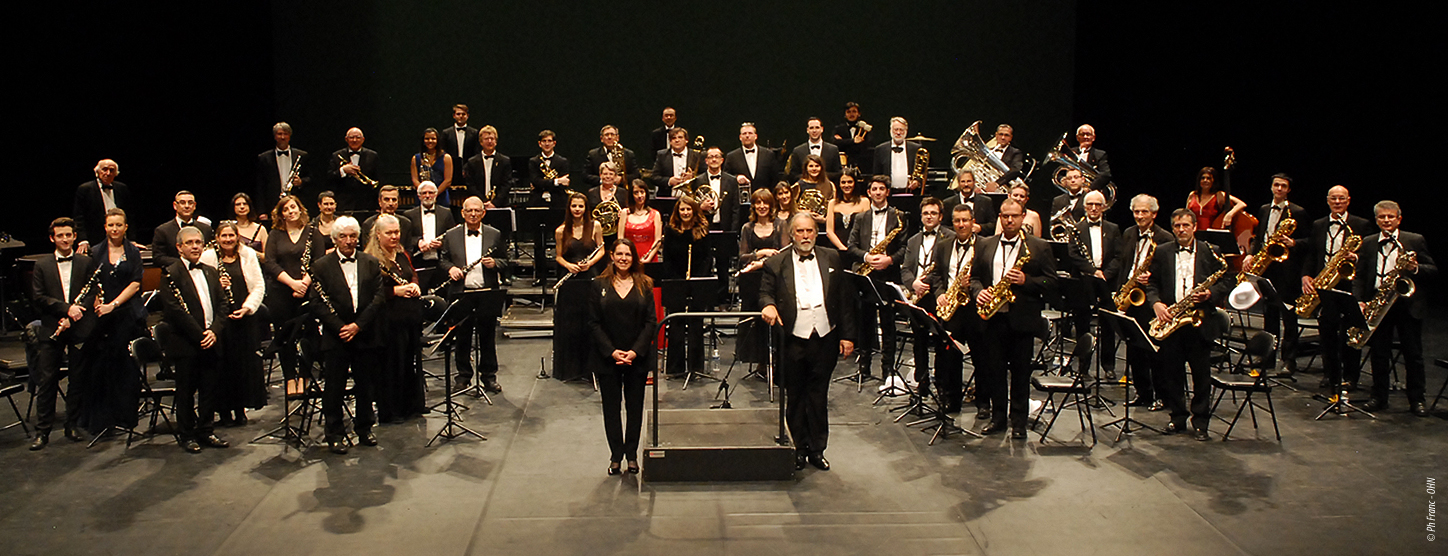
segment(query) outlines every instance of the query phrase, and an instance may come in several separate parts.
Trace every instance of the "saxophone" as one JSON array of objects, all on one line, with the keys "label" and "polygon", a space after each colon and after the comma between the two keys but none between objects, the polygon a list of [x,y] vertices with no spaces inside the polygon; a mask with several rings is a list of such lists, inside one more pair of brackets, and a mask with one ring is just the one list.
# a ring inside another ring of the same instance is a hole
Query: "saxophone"
[{"label": "saxophone", "polygon": [[[913,284],[907,284],[910,288],[907,293],[905,298],[907,303],[916,304],[922,296],[914,293],[913,288]],[[923,282],[934,270],[936,263],[933,262],[926,266],[919,276]]]},{"label": "saxophone", "polygon": [[968,285],[971,277],[971,268],[973,264],[974,252],[971,250],[972,258],[963,262],[958,272],[944,294],[944,303],[937,307],[937,314],[942,320],[949,321],[960,306],[969,303]]},{"label": "saxophone", "polygon": [[1294,309],[1298,316],[1302,318],[1307,318],[1316,310],[1321,300],[1316,290],[1325,290],[1334,288],[1341,280],[1352,280],[1355,273],[1355,267],[1352,261],[1348,260],[1348,256],[1357,251],[1362,242],[1362,237],[1348,231],[1339,250],[1334,254],[1324,267],[1312,281],[1314,292],[1302,294],[1298,299]]},{"label": "saxophone", "polygon": [[[985,320],[992,318],[1006,304],[1012,302],[1017,298],[1010,288],[1011,284],[1003,275],[1002,280],[986,289],[992,294],[991,301],[987,304],[978,306],[977,310],[980,317]],[[1022,247],[1023,251],[1016,259],[1013,269],[1021,270],[1031,257],[1030,252],[1022,237]]]},{"label": "saxophone", "polygon": [[[884,238],[873,246],[867,253],[867,255],[876,255],[883,254],[890,243],[905,227],[905,219],[900,218],[898,226],[886,234]],[[873,271],[873,267],[862,261],[856,265],[855,272],[862,276],[867,276]]]},{"label": "saxophone", "polygon": [[1164,340],[1179,329],[1188,324],[1194,327],[1200,326],[1205,314],[1203,310],[1195,307],[1195,303],[1191,301],[1192,297],[1212,287],[1227,271],[1228,267],[1220,254],[1213,250],[1212,255],[1218,261],[1220,268],[1205,280],[1193,288],[1183,297],[1168,308],[1169,319],[1165,321],[1158,319],[1152,321],[1148,331],[1150,336],[1159,341]]},{"label": "saxophone", "polygon": [[1285,261],[1289,255],[1289,251],[1286,245],[1286,241],[1295,230],[1296,224],[1294,219],[1288,218],[1280,221],[1277,228],[1254,256],[1251,265],[1242,267],[1237,276],[1237,284],[1245,281],[1248,275],[1260,276],[1270,263]]},{"label": "saxophone", "polygon": [[1394,269],[1382,278],[1382,285],[1378,287],[1373,299],[1367,302],[1363,312],[1367,327],[1350,327],[1347,331],[1348,345],[1354,349],[1363,349],[1392,306],[1399,297],[1411,297],[1416,291],[1414,280],[1402,275],[1416,259],[1416,252],[1400,250]]},{"label": "saxophone", "polygon": [[1138,282],[1138,278],[1149,269],[1152,261],[1157,244],[1152,241],[1148,247],[1147,253],[1139,265],[1134,268],[1128,279],[1122,286],[1118,293],[1113,296],[1113,301],[1118,311],[1124,311],[1130,306],[1141,306],[1145,301],[1145,295]]}]

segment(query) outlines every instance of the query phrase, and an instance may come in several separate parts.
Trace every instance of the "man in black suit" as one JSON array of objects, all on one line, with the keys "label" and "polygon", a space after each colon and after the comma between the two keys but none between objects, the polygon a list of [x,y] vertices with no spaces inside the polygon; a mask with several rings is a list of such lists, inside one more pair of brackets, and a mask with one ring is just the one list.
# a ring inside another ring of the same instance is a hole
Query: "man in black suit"
[{"label": "man in black suit", "polygon": [[[556,142],[556,134],[550,130],[544,130],[539,133],[538,143],[540,154],[530,158],[527,170],[529,184],[531,188],[530,206],[550,206],[562,209],[567,197],[565,191],[571,186],[570,167],[568,159],[555,152]],[[554,177],[545,177],[550,174]]]},{"label": "man in black suit", "polygon": [[[103,243],[106,237],[104,229],[106,211],[112,208],[120,208],[129,214],[133,213],[134,208],[128,185],[115,180],[119,172],[117,163],[109,159],[99,160],[93,171],[97,179],[82,184],[77,188],[74,199],[72,216],[76,224],[77,243],[76,250],[88,253],[91,240]],[[133,239],[133,232],[128,232],[128,239]]]},{"label": "man in black suit", "polygon": [[[1114,308],[1111,304],[1112,291],[1110,285],[1115,284],[1120,270],[1120,229],[1116,224],[1104,220],[1105,198],[1101,192],[1091,191],[1084,196],[1085,217],[1075,224],[1079,246],[1073,246],[1069,251],[1070,261],[1081,281],[1085,294],[1067,302],[1072,307],[1076,330],[1083,333],[1090,330],[1091,321],[1097,307]],[[1115,378],[1115,335],[1112,327],[1103,325],[1098,328],[1098,361],[1108,380]],[[1086,372],[1090,365],[1090,360],[1081,360],[1082,372]]]},{"label": "man in black suit", "polygon": [[259,204],[252,209],[258,221],[268,221],[272,210],[283,196],[295,193],[305,199],[305,187],[312,180],[305,170],[308,161],[307,152],[289,145],[293,130],[287,122],[277,122],[273,127],[274,148],[264,151],[257,156],[256,170],[256,190],[255,197]]},{"label": "man in black suit", "polygon": [[361,240],[365,246],[371,239],[371,233],[379,216],[383,214],[389,214],[398,217],[401,235],[403,239],[414,237],[413,224],[409,218],[396,212],[400,202],[400,193],[398,187],[391,185],[385,185],[378,191],[377,198],[379,214],[369,217],[361,226]]},{"label": "man in black suit", "polygon": [[[907,236],[902,231],[886,241],[891,232],[904,224],[903,215],[888,203],[889,191],[888,176],[875,175],[869,184],[867,191],[871,204],[871,209],[858,214],[846,243],[852,259],[861,261],[871,269],[869,278],[876,281],[898,283],[900,279],[900,262],[904,260]],[[873,353],[882,353],[882,368],[888,368],[894,358],[897,333],[895,326],[895,308],[893,303],[878,307],[865,306],[861,313],[860,374],[870,377]],[[873,332],[878,323],[882,333],[881,346],[876,346]],[[880,253],[871,253],[877,246],[881,246]]]},{"label": "man in black suit", "polygon": [[[986,364],[983,342],[984,325],[969,290],[969,273],[972,268],[979,236],[972,231],[975,227],[971,205],[963,204],[952,209],[953,232],[943,232],[935,244],[932,256],[935,266],[931,273],[930,290],[927,295],[951,338],[939,338],[935,344],[938,389],[945,412],[951,414],[960,412],[963,399],[963,384],[964,354],[954,342],[961,342],[968,346],[974,371],[974,401],[977,410],[976,421],[984,422],[992,417],[991,401],[994,385]],[[961,289],[955,300],[956,308],[948,320],[942,317],[941,308],[952,301],[946,295],[954,285]],[[967,283],[959,283],[963,278]]]},{"label": "man in black suit", "polygon": [[404,211],[403,215],[413,224],[410,228],[411,235],[403,238],[403,244],[407,248],[415,269],[419,270],[421,288],[428,291],[442,279],[436,272],[431,272],[438,266],[439,252],[442,247],[442,235],[453,228],[457,223],[452,213],[451,208],[437,204],[437,186],[429,181],[424,181],[416,188],[420,205]]},{"label": "man in black suit", "polygon": [[[1320,343],[1325,375],[1321,385],[1336,394],[1345,382],[1348,391],[1356,390],[1360,375],[1361,350],[1350,348],[1347,343],[1345,319],[1359,312],[1357,308],[1342,302],[1336,297],[1318,293],[1312,282],[1330,259],[1340,250],[1349,235],[1364,237],[1370,234],[1369,220],[1347,213],[1350,202],[1350,192],[1346,187],[1338,185],[1328,189],[1327,202],[1330,214],[1313,222],[1310,242],[1302,271],[1301,284],[1303,294],[1319,295],[1321,301],[1318,315]],[[1333,289],[1348,292],[1354,291],[1354,280],[1340,280]],[[1357,251],[1349,254],[1347,260],[1354,265],[1363,249],[1372,248],[1364,242]]]},{"label": "man in black suit", "polygon": [[807,157],[811,155],[818,155],[825,161],[825,171],[832,183],[838,183],[843,171],[839,156],[839,148],[832,143],[823,139],[823,127],[822,120],[817,117],[812,117],[807,120],[807,140],[796,147],[793,151],[791,156],[793,163],[787,163],[788,181],[792,184],[798,180],[803,171]]},{"label": "man in black suit", "polygon": [[[456,104],[452,109],[452,113],[455,124],[444,129],[439,132],[440,145],[444,151],[450,154],[454,161],[461,161],[465,163],[478,154],[480,141],[478,128],[468,125],[469,113],[468,105],[463,104]],[[454,172],[453,186],[465,190],[469,184],[467,172]]]},{"label": "man in black suit", "polygon": [[498,132],[493,126],[488,125],[481,128],[478,133],[478,140],[481,150],[467,161],[464,171],[470,184],[467,188],[468,194],[483,199],[489,208],[508,207],[510,192],[515,181],[510,157],[497,152]]},{"label": "man in black suit", "polygon": [[[1231,289],[1231,281],[1220,279],[1203,291],[1193,292],[1206,279],[1224,268],[1224,261],[1211,244],[1195,239],[1197,223],[1196,214],[1182,207],[1171,214],[1171,223],[1175,240],[1158,246],[1153,257],[1150,278],[1144,288],[1147,302],[1152,308],[1158,322],[1171,320],[1169,307],[1189,296],[1196,310],[1204,310],[1207,314],[1200,327],[1185,325],[1163,339],[1158,339],[1163,364],[1161,373],[1154,378],[1158,394],[1172,413],[1165,434],[1185,432],[1189,415],[1194,439],[1201,441],[1209,440],[1208,429],[1211,418],[1210,350],[1212,343],[1223,331],[1213,314],[1220,311],[1216,307]],[[1193,393],[1189,410],[1184,395],[1185,366],[1190,364]]]},{"label": "man in black suit", "polygon": [[[30,446],[30,450],[42,450],[47,444],[54,420],[62,356],[68,356],[69,368],[78,369],[82,365],[80,343],[83,339],[79,329],[71,329],[84,318],[83,300],[77,299],[88,281],[89,256],[73,250],[75,223],[71,218],[61,217],[51,222],[49,237],[56,249],[35,263],[30,286],[32,303],[40,318],[36,351],[36,364],[31,373],[31,383],[35,386],[36,436]],[[84,387],[78,385],[82,378],[73,373],[70,377],[66,395],[65,437],[74,441],[84,441],[76,425],[83,398]]]},{"label": "man in black suit", "polygon": [[225,305],[219,273],[216,269],[198,261],[206,243],[201,230],[188,226],[178,231],[176,247],[182,258],[166,267],[161,289],[164,319],[172,331],[163,338],[162,349],[174,366],[176,381],[175,411],[178,428],[177,438],[184,450],[191,453],[199,453],[203,447],[226,448],[230,444],[214,435],[212,422],[217,405],[221,360],[217,343],[226,328],[228,309]]},{"label": "man in black suit", "polygon": [[468,389],[473,383],[473,367],[471,361],[474,330],[479,338],[478,379],[487,392],[502,392],[496,377],[498,368],[495,341],[495,333],[499,312],[498,307],[482,307],[477,296],[467,297],[464,292],[500,289],[500,273],[507,265],[499,230],[482,224],[486,211],[484,203],[475,196],[464,200],[463,211],[464,225],[451,230],[443,237],[443,247],[439,263],[450,281],[448,298],[454,300],[462,299],[463,316],[470,315],[474,316],[459,326],[455,333],[459,335],[454,351],[457,374],[454,389]]},{"label": "man in black suit", "polygon": [[[1174,240],[1173,234],[1155,223],[1159,208],[1157,198],[1140,193],[1131,200],[1130,206],[1135,224],[1122,232],[1118,280],[1113,285],[1113,295],[1121,289],[1127,280],[1131,280],[1138,269],[1142,271],[1136,279],[1139,288],[1144,288],[1150,277],[1149,269],[1156,253],[1153,246],[1166,244]],[[1151,411],[1159,411],[1165,408],[1163,397],[1158,393],[1159,389],[1154,383],[1153,378],[1161,373],[1162,362],[1158,354],[1150,350],[1128,345],[1126,356],[1132,382],[1138,394],[1127,405],[1146,407]],[[1125,313],[1136,320],[1144,331],[1155,317],[1154,309],[1144,302],[1140,305],[1127,307]],[[1141,289],[1141,299],[1145,299],[1144,289]]]},{"label": "man in black suit", "polygon": [[833,142],[846,157],[846,165],[861,168],[870,163],[871,146],[873,135],[873,127],[860,119],[861,114],[858,103],[848,101],[845,105],[845,122],[836,125],[833,131]]},{"label": "man in black suit", "polygon": [[[1424,236],[1399,229],[1402,219],[1402,209],[1395,201],[1385,200],[1377,203],[1374,208],[1376,222],[1381,231],[1364,239],[1364,247],[1357,262],[1354,292],[1365,315],[1380,291],[1396,288],[1400,295],[1389,309],[1367,342],[1371,347],[1372,399],[1362,407],[1365,411],[1374,412],[1387,409],[1393,363],[1392,352],[1394,335],[1396,331],[1405,370],[1406,392],[1411,413],[1419,417],[1429,416],[1425,401],[1425,380],[1422,335],[1422,324],[1427,311],[1427,302],[1424,287],[1431,288],[1436,279],[1437,269]],[[1408,298],[1401,297],[1406,285],[1401,279],[1411,280],[1417,290]],[[1406,265],[1398,266],[1403,255],[1407,257]],[[1394,281],[1391,276],[1396,270],[1399,280]]]},{"label": "man in black suit", "polygon": [[585,158],[584,175],[584,181],[587,187],[595,187],[599,185],[599,167],[602,163],[611,161],[621,166],[620,173],[621,183],[628,184],[640,177],[639,167],[633,150],[625,148],[619,143],[620,135],[618,128],[611,125],[605,125],[600,132],[600,139],[602,143],[600,147],[590,150]]},{"label": "man in black suit", "polygon": [[183,190],[176,193],[173,199],[173,209],[176,216],[155,228],[151,247],[153,264],[158,268],[167,268],[180,259],[177,248],[178,230],[188,226],[197,228],[203,235],[203,242],[210,242],[214,232],[209,224],[195,215],[197,205],[194,195],[189,191]]},{"label": "man in black suit", "polygon": [[675,108],[667,107],[663,109],[661,120],[664,125],[651,131],[650,140],[650,152],[656,154],[669,146],[670,139],[672,132],[676,127],[676,123],[677,117]]},{"label": "man in black suit", "polygon": [[704,171],[687,184],[682,185],[677,191],[692,194],[705,184],[711,187],[718,199],[717,205],[713,200],[706,201],[701,200],[701,209],[709,221],[711,230],[738,231],[742,224],[741,203],[749,200],[741,194],[738,178],[723,169],[724,156],[720,147],[709,147],[703,157]]},{"label": "man in black suit", "polygon": [[743,123],[740,128],[740,136],[741,147],[730,152],[725,156],[724,170],[736,176],[740,185],[749,189],[750,195],[755,190],[762,188],[772,189],[783,177],[783,163],[775,151],[757,145],[757,127],[751,123]]},{"label": "man in black suit", "polygon": [[377,314],[384,300],[384,277],[377,259],[359,249],[360,226],[354,218],[342,215],[333,223],[331,236],[337,249],[319,258],[314,264],[312,288],[308,291],[310,312],[322,325],[319,347],[323,354],[324,381],[323,412],[326,423],[326,439],[332,453],[347,454],[344,406],[349,369],[355,386],[352,391],[355,397],[354,428],[362,445],[375,446],[378,440],[371,430],[377,419],[373,405],[376,396],[378,365],[382,338],[378,337]]},{"label": "man in black suit", "polygon": [[786,224],[786,233],[792,240],[793,248],[780,251],[766,261],[761,279],[760,298],[763,319],[771,326],[783,325],[782,344],[778,350],[778,366],[786,400],[786,421],[796,445],[796,469],[803,469],[806,462],[826,471],[830,465],[823,455],[828,443],[829,431],[827,404],[831,376],[838,360],[853,353],[856,335],[854,289],[845,277],[840,255],[835,249],[816,246],[818,226],[811,214],[800,212]]},{"label": "man in black suit", "polygon": [[948,197],[942,201],[942,214],[953,214],[954,207],[963,204],[971,207],[973,233],[987,237],[995,234],[996,222],[996,213],[994,201],[984,193],[978,190],[975,184],[975,176],[973,170],[963,169],[956,177],[956,193]]},{"label": "man in black suit", "polygon": [[871,172],[876,175],[890,175],[893,193],[920,193],[923,184],[918,180],[910,179],[918,151],[922,148],[920,144],[906,140],[908,133],[908,123],[903,117],[893,117],[890,121],[890,140],[879,144],[874,148],[874,152]]},{"label": "man in black suit", "polygon": [[[972,268],[970,289],[979,307],[993,302],[992,286],[1007,281],[1016,301],[1007,304],[985,322],[984,341],[985,369],[991,378],[992,414],[990,423],[980,432],[987,435],[1004,431],[1007,424],[1007,406],[1012,439],[1024,439],[1030,389],[1032,346],[1035,337],[1044,335],[1046,322],[1041,316],[1047,296],[1053,294],[1056,287],[1056,264],[1049,245],[1044,240],[1022,232],[1025,208],[1013,200],[1006,200],[1000,208],[1001,234],[977,241],[975,257]],[[1014,267],[1023,252],[1030,255],[1022,268]]]},{"label": "man in black suit", "polygon": [[[679,196],[675,190],[692,182],[703,166],[703,154],[688,148],[688,131],[681,127],[675,127],[670,131],[668,148],[656,151],[655,163],[650,179],[655,187],[655,196]],[[629,185],[631,181],[624,184]]]},{"label": "man in black suit", "polygon": [[1024,153],[1019,149],[1011,145],[1013,138],[1013,128],[1006,124],[1000,124],[997,129],[994,136],[993,145],[989,145],[990,150],[1007,166],[1008,171],[996,180],[997,184],[1003,187],[1008,185],[1014,180],[1021,177],[1024,164]]},{"label": "man in black suit", "polygon": [[1089,189],[1099,191],[1112,182],[1111,171],[1105,151],[1094,147],[1096,133],[1093,126],[1084,123],[1076,130],[1077,146],[1069,155],[1076,160],[1076,162],[1097,172],[1097,176],[1089,184]]},{"label": "man in black suit", "polygon": [[362,211],[366,209],[373,187],[363,183],[359,178],[363,175],[374,180],[378,175],[378,166],[379,156],[376,151],[363,147],[365,136],[360,128],[352,127],[346,133],[344,137],[348,147],[332,152],[332,159],[329,163],[337,166],[336,170],[330,172],[331,189],[336,195],[339,206],[339,213]]},{"label": "man in black suit", "polygon": [[1272,283],[1271,295],[1264,297],[1264,330],[1280,338],[1279,349],[1285,374],[1289,376],[1296,371],[1296,351],[1299,333],[1297,313],[1283,306],[1294,304],[1301,291],[1297,284],[1310,235],[1308,214],[1303,207],[1288,200],[1292,179],[1284,173],[1272,175],[1271,188],[1273,202],[1262,205],[1257,212],[1258,222],[1249,254],[1244,257],[1242,264],[1244,268],[1251,266],[1266,240],[1270,238],[1284,221],[1294,220],[1294,231],[1284,239],[1288,255],[1287,261],[1269,263],[1262,276]]},{"label": "man in black suit", "polygon": [[1050,211],[1054,224],[1059,213],[1061,220],[1068,223],[1074,223],[1084,218],[1086,214],[1086,208],[1084,202],[1084,197],[1088,191],[1085,179],[1079,170],[1069,169],[1062,180],[1062,185],[1066,187],[1067,191],[1053,198]]}]

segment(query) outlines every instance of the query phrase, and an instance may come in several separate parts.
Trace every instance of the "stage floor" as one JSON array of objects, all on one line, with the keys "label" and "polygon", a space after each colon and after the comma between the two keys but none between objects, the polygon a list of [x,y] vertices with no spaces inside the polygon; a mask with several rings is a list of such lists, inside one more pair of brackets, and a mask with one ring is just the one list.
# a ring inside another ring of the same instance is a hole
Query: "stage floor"
[{"label": "stage floor", "polygon": [[[1063,443],[955,436],[927,447],[928,434],[892,421],[898,399],[873,407],[874,393],[842,382],[831,386],[830,472],[807,468],[789,482],[641,485],[635,476],[606,477],[608,453],[601,425],[599,398],[590,385],[535,378],[551,342],[530,338],[500,343],[502,393],[491,406],[470,399],[465,424],[489,436],[424,446],[445,421],[438,415],[377,428],[380,445],[337,456],[315,447],[300,453],[276,444],[245,444],[279,417],[276,406],[253,412],[250,426],[218,431],[235,446],[191,456],[162,438],[125,449],[123,441],[107,439],[88,451],[53,432],[50,448],[30,453],[18,427],[0,433],[0,555],[97,554],[671,554],[1112,554],[1445,554],[1425,529],[1434,520],[1429,482],[1448,479],[1446,414],[1424,419],[1409,416],[1401,391],[1376,422],[1360,416],[1313,421],[1322,404],[1310,399],[1321,374],[1302,373],[1303,392],[1276,391],[1283,442],[1274,441],[1269,422],[1255,432],[1245,416],[1229,442],[1220,441],[1226,425],[1214,423],[1211,443],[1142,431],[1114,445],[1115,429],[1100,430],[1094,450]],[[718,383],[706,382],[681,392],[679,381],[668,381],[660,392],[666,408],[710,407]],[[1440,312],[1427,325],[1430,398],[1446,377],[1432,359],[1445,357],[1445,320]],[[744,380],[732,400],[736,407],[768,406],[763,381]],[[1069,412],[1051,433],[1064,442],[1080,430]],[[1133,412],[1133,416],[1158,427],[1166,424],[1164,413]],[[1120,387],[1109,387],[1104,395],[1121,402]],[[1098,424],[1114,418],[1098,410]],[[837,376],[854,370],[841,363]],[[436,398],[442,386],[429,382]]]}]

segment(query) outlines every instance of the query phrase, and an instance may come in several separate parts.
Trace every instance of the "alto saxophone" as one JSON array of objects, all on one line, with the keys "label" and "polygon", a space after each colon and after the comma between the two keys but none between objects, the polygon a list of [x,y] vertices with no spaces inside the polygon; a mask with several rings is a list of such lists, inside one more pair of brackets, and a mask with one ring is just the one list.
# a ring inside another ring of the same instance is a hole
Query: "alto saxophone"
[{"label": "alto saxophone", "polygon": [[1361,246],[1362,237],[1354,234],[1349,231],[1340,248],[1330,259],[1312,282],[1314,292],[1302,294],[1298,299],[1294,309],[1297,315],[1302,318],[1308,318],[1316,309],[1322,300],[1316,290],[1326,290],[1334,288],[1341,280],[1352,280],[1355,273],[1355,265],[1347,258]]},{"label": "alto saxophone", "polygon": [[973,264],[974,254],[973,250],[971,259],[964,261],[955,277],[944,294],[944,302],[937,309],[937,315],[945,321],[949,321],[961,305],[969,304],[969,296],[968,287],[971,275],[971,268]]},{"label": "alto saxophone", "polygon": [[[914,293],[913,284],[906,285],[911,287],[907,291],[905,299],[907,303],[916,304],[922,296]],[[936,263],[932,262],[922,270],[919,276],[922,281],[931,274],[934,270]]]},{"label": "alto saxophone", "polygon": [[1205,280],[1193,288],[1184,296],[1168,308],[1169,318],[1165,321],[1158,319],[1152,321],[1148,331],[1150,336],[1159,341],[1164,340],[1179,329],[1188,324],[1199,328],[1205,315],[1203,310],[1197,308],[1191,298],[1200,293],[1207,290],[1226,273],[1228,267],[1220,254],[1213,250],[1212,255],[1218,261],[1220,268]]},{"label": "alto saxophone", "polygon": [[[905,219],[900,218],[898,226],[886,234],[884,238],[873,246],[867,253],[867,255],[876,255],[883,254],[890,243],[905,227]],[[862,276],[867,276],[875,269],[867,263],[862,261],[856,265],[856,273]]]},{"label": "alto saxophone", "polygon": [[1350,327],[1347,332],[1348,344],[1352,349],[1361,349],[1366,346],[1375,331],[1380,325],[1396,300],[1400,297],[1411,297],[1416,291],[1414,280],[1402,275],[1416,259],[1416,252],[1400,250],[1394,269],[1382,278],[1382,284],[1378,287],[1372,300],[1368,301],[1363,312],[1367,327]]},{"label": "alto saxophone", "polygon": [[[1010,288],[1011,282],[1003,276],[1001,280],[987,289],[992,297],[990,302],[977,308],[978,314],[982,319],[987,320],[995,316],[997,312],[1007,304],[1015,301],[1016,296]],[[1013,269],[1021,270],[1031,257],[1030,252],[1022,237],[1022,252],[1016,260]]]},{"label": "alto saxophone", "polygon": [[1134,268],[1128,279],[1117,293],[1112,298],[1118,311],[1124,311],[1130,306],[1141,306],[1145,301],[1145,295],[1138,282],[1138,278],[1149,269],[1157,246],[1156,242],[1149,242],[1147,253],[1139,265]]},{"label": "alto saxophone", "polygon": [[1289,252],[1286,242],[1291,234],[1295,231],[1296,223],[1294,219],[1288,218],[1279,222],[1278,227],[1265,242],[1253,258],[1252,264],[1242,268],[1237,275],[1237,284],[1245,281],[1248,275],[1260,276],[1271,263],[1284,261],[1289,257]]}]

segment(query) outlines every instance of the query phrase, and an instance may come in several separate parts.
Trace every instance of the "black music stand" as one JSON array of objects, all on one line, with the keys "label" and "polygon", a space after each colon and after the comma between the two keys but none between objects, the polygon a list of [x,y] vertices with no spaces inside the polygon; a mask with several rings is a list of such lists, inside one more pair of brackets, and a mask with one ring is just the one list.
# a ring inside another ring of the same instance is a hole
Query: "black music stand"
[{"label": "black music stand", "polygon": [[[1154,355],[1159,349],[1150,338],[1137,320],[1121,312],[1100,308],[1097,313],[1102,322],[1112,327],[1119,340],[1129,346],[1148,351]],[[1131,404],[1123,404],[1125,414],[1119,419],[1100,425],[1103,428],[1111,426],[1119,426],[1120,430],[1113,443],[1120,441],[1123,436],[1140,429],[1145,429],[1160,433],[1161,431],[1151,426],[1131,418]],[[1140,396],[1139,385],[1132,385],[1138,388],[1138,396]],[[1100,381],[1096,383],[1098,390]],[[1131,428],[1134,423],[1135,429]]]},{"label": "black music stand", "polygon": [[[1329,398],[1317,394],[1313,398],[1329,402],[1314,420],[1320,420],[1330,413],[1346,416],[1350,415],[1354,412],[1360,412],[1375,420],[1375,415],[1349,401],[1347,386],[1345,382],[1340,381],[1337,395]],[[1356,298],[1350,293],[1336,289],[1319,290],[1319,294],[1324,302],[1331,298],[1341,306],[1356,305]],[[1349,327],[1366,327],[1366,321],[1361,312],[1353,311],[1346,311],[1344,320],[1341,325],[1345,329]]]},{"label": "black music stand", "polygon": [[[424,327],[422,334],[424,342],[429,342],[429,336],[435,335],[440,327],[444,329],[443,334],[451,333],[451,328],[465,320],[471,315],[465,315],[460,299],[456,299],[449,303],[437,320]],[[452,394],[450,366],[452,359],[450,358],[445,361],[445,374],[443,378],[448,396],[448,401],[440,402],[428,407],[430,411],[449,403]],[[471,410],[468,406],[459,402],[452,404],[464,410]],[[453,354],[449,345],[446,356],[450,357]],[[434,349],[427,357],[434,355],[438,351]]]},{"label": "black music stand", "polygon": [[[1066,352],[1064,345],[1068,335],[1063,327],[1071,325],[1070,312],[1066,302],[1068,298],[1058,294],[1051,300],[1051,305],[1059,309],[1065,324],[1056,324],[1053,332],[1043,339],[1042,345],[1036,357],[1036,366],[1049,373],[1053,362],[1060,361],[1064,363]],[[1058,291],[1068,290],[1079,291],[1080,279],[1073,275],[1062,270],[1057,270]],[[1046,243],[1050,246],[1053,259],[1059,261],[1069,260],[1071,247],[1068,242],[1056,241],[1047,239]]]},{"label": "black music stand", "polygon": [[[872,281],[866,276],[862,276],[850,270],[844,270],[845,274],[849,280],[865,299],[865,304],[869,306],[869,310],[876,310],[883,302]],[[863,391],[863,383],[867,380],[884,380],[884,377],[867,377],[857,365],[856,371],[852,374],[834,378],[831,382],[857,382],[857,393]],[[857,349],[857,357],[865,357],[864,353]],[[888,364],[882,361],[882,368],[888,368]],[[862,335],[866,332],[861,330]]]},{"label": "black music stand", "polygon": [[[437,341],[430,351],[429,356],[433,355],[440,349],[444,351],[445,368],[444,372],[446,393],[445,400],[441,405],[445,406],[444,413],[448,422],[433,437],[424,447],[429,447],[441,437],[449,440],[469,434],[476,436],[482,440],[488,440],[485,436],[458,423],[462,419],[457,414],[457,404],[453,400],[453,392],[451,386],[451,366],[453,346],[458,336],[454,333],[459,325],[472,316],[470,314],[451,327]],[[456,300],[448,311],[460,304]]]},{"label": "black music stand", "polygon": [[1223,256],[1240,253],[1236,239],[1229,230],[1221,229],[1207,229],[1195,231],[1195,238],[1215,246]]},{"label": "black music stand", "polygon": [[[684,312],[701,312],[714,305],[717,301],[718,277],[698,277],[686,279],[667,279],[658,281],[661,292],[662,303],[665,308],[672,307],[684,307]],[[697,375],[701,380],[715,378],[703,372],[690,368],[689,361],[690,357],[688,333],[686,328],[684,335],[682,349],[686,371],[682,389],[686,391],[690,382]],[[666,364],[668,357],[666,349],[664,358]],[[665,326],[673,326],[672,322]]]},{"label": "black music stand", "polygon": [[[534,230],[536,235],[533,252],[530,256],[533,262],[534,274],[534,286],[542,286],[550,268],[549,264],[551,260],[546,255],[548,243],[552,230],[561,224],[564,215],[564,211],[555,211],[547,207],[527,207],[515,213],[518,221],[518,230]],[[518,250],[514,260],[521,260],[522,252]]]},{"label": "black music stand", "polygon": [[[711,230],[707,236],[715,261],[714,267],[716,276],[721,278],[719,286],[719,292],[715,295],[716,303],[723,302],[729,303],[730,308],[734,306],[729,296],[728,280],[729,270],[732,266],[732,260],[736,257],[739,250],[739,230],[732,231],[722,230]],[[717,346],[717,328],[710,322],[709,328]]]},{"label": "black music stand", "polygon": [[[761,320],[747,320],[739,323],[735,346],[736,350],[735,361],[748,361],[751,366],[750,370],[741,380],[753,377],[764,378],[763,372],[767,350],[760,351],[758,347],[768,333],[767,325]],[[759,292],[763,271],[740,273],[736,278],[736,287],[740,297],[740,308],[742,312],[752,312],[759,311]],[[740,340],[747,337],[754,344],[746,344]],[[753,348],[753,352],[746,351]]]},{"label": "black music stand", "polygon": [[[881,357],[882,377],[887,387],[879,393],[872,405],[878,404],[886,398],[903,393],[910,394],[909,389],[895,386],[895,384],[904,385],[905,381],[899,372],[904,346],[896,346],[896,359],[892,361],[886,361]],[[859,279],[868,280],[878,299],[880,307],[893,306],[907,303],[904,291],[898,285],[888,282],[878,281],[860,275]],[[892,318],[888,323],[884,322],[878,323],[882,328],[886,326],[897,327],[897,321]],[[881,350],[883,355],[884,341],[882,336],[881,341]]]}]

